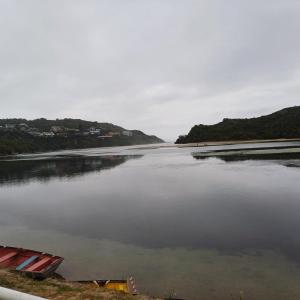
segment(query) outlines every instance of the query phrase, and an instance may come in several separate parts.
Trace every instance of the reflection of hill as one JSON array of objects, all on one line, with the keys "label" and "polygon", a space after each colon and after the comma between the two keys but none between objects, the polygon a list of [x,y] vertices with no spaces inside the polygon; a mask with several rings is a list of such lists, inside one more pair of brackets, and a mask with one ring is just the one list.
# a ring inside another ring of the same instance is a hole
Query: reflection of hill
[{"label": "reflection of hill", "polygon": [[129,159],[142,157],[138,155],[133,156],[110,156],[98,157],[76,156],[56,157],[40,160],[22,160],[0,161],[0,184],[21,183],[26,183],[27,181],[36,180],[46,181],[56,177],[62,178],[63,177],[68,177],[81,176],[87,173],[113,168],[125,162]]},{"label": "reflection of hill", "polygon": [[203,152],[193,153],[192,154],[195,159],[207,159],[213,157],[218,158],[226,162],[240,161],[253,160],[279,160],[277,161],[284,160],[295,160],[300,159],[300,147],[291,147],[266,148],[255,148],[239,149],[219,150]]}]

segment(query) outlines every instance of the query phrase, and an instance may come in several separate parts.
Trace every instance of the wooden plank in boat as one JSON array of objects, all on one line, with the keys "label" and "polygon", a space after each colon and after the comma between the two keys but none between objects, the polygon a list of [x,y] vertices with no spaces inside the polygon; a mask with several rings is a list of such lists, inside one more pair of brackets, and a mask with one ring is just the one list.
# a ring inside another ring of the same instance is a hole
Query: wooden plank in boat
[{"label": "wooden plank in boat", "polygon": [[52,259],[52,257],[46,257],[41,260],[32,265],[28,268],[24,269],[27,271],[33,271],[44,265]]},{"label": "wooden plank in boat", "polygon": [[15,252],[11,252],[7,254],[0,258],[0,263],[1,263],[17,255],[18,253],[16,250]]}]

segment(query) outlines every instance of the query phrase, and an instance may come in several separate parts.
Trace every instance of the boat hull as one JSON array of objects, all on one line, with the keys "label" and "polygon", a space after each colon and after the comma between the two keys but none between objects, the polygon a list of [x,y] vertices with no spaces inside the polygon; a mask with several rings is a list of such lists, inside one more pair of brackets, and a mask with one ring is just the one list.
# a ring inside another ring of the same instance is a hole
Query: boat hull
[{"label": "boat hull", "polygon": [[42,280],[52,275],[63,261],[64,259],[61,257],[52,255],[52,254],[27,249],[12,247],[0,246],[0,267],[8,269],[14,270],[32,278]]}]

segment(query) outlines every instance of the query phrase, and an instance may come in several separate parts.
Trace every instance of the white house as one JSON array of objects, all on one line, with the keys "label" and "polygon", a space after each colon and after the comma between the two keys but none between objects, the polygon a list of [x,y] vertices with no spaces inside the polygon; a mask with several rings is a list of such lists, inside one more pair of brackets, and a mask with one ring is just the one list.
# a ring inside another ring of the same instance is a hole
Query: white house
[{"label": "white house", "polygon": [[46,137],[53,137],[56,135],[52,132],[43,132],[42,131],[41,136]]},{"label": "white house", "polygon": [[124,130],[123,132],[122,130],[122,134],[126,136],[131,136],[134,134],[132,132],[128,130]]},{"label": "white house", "polygon": [[89,134],[94,135],[100,135],[101,133],[101,129],[93,127],[90,127],[89,132]]}]

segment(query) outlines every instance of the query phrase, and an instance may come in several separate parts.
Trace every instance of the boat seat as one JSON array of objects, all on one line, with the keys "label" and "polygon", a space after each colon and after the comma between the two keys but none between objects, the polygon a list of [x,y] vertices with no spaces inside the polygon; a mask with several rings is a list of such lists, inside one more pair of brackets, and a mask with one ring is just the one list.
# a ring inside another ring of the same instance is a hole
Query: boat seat
[{"label": "boat seat", "polygon": [[11,252],[7,254],[0,258],[0,263],[1,263],[17,255],[19,253],[16,251],[12,252]]},{"label": "boat seat", "polygon": [[31,272],[37,269],[42,266],[48,262],[53,258],[51,257],[46,257],[42,259],[29,267],[30,268],[28,268],[24,270],[29,271]]},{"label": "boat seat", "polygon": [[39,257],[38,255],[34,255],[27,259],[26,260],[16,267],[16,270],[20,271],[21,270],[27,266]]}]

